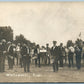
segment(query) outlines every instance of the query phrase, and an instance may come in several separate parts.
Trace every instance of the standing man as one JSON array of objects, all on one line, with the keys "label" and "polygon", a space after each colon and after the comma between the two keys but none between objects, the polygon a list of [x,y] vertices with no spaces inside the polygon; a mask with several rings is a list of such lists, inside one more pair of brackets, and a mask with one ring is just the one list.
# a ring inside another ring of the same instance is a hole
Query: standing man
[{"label": "standing man", "polygon": [[3,55],[2,50],[2,42],[0,42],[0,72],[3,72],[3,68],[1,67],[3,67],[2,64]]},{"label": "standing man", "polygon": [[26,44],[23,44],[21,48],[21,53],[23,61],[24,72],[30,72],[30,58],[29,53],[29,49]]},{"label": "standing man", "polygon": [[35,66],[37,66],[37,61],[38,63],[39,68],[40,66],[40,53],[39,55],[40,52],[39,45],[37,45],[34,51],[34,55],[38,56],[37,57],[35,60]]},{"label": "standing man", "polygon": [[84,65],[84,43],[83,41],[82,52],[83,63]]},{"label": "standing man", "polygon": [[37,45],[37,49],[38,57],[38,67],[40,67],[40,49],[39,45]]},{"label": "standing man", "polygon": [[4,39],[3,38],[1,42],[2,42],[1,48],[2,56],[1,67],[2,65],[2,72],[6,71],[5,70],[5,63],[6,51],[6,40]]},{"label": "standing man", "polygon": [[76,66],[78,70],[81,68],[81,48],[80,50],[79,46],[76,45],[75,49],[76,59]]},{"label": "standing man", "polygon": [[20,43],[18,43],[16,47],[16,55],[17,61],[17,65],[20,64],[21,53],[20,52]]},{"label": "standing man", "polygon": [[65,65],[67,63],[68,51],[68,49],[65,45]]},{"label": "standing man", "polygon": [[57,42],[55,41],[53,41],[53,47],[51,49],[51,55],[52,55],[54,60],[53,65],[53,70],[54,72],[58,71],[58,65],[59,53],[59,49],[57,45],[56,47]]},{"label": "standing man", "polygon": [[63,67],[63,51],[64,53],[63,43],[61,43],[59,47],[59,55],[60,67]]},{"label": "standing man", "polygon": [[75,51],[73,46],[70,46],[69,49],[68,55],[69,67],[73,66],[71,67],[73,67],[74,63],[73,62],[74,51]]},{"label": "standing man", "polygon": [[37,61],[38,57],[37,46],[36,47],[34,50],[35,62],[35,67],[37,67]]},{"label": "standing man", "polygon": [[48,66],[50,63],[50,51],[49,44],[46,44],[46,52],[47,50],[46,55],[48,59]]},{"label": "standing man", "polygon": [[14,49],[14,44],[12,43],[11,42],[8,48],[8,61],[9,69],[13,69],[14,62],[13,58],[14,60],[14,51],[13,47]]}]

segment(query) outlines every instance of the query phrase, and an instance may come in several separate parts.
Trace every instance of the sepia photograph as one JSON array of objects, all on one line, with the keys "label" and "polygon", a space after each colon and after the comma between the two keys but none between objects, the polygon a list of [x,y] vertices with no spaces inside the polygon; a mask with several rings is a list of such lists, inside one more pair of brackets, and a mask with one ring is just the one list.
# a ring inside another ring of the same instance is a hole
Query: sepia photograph
[{"label": "sepia photograph", "polygon": [[84,2],[0,2],[0,82],[27,82],[39,83],[60,82],[84,82]]}]

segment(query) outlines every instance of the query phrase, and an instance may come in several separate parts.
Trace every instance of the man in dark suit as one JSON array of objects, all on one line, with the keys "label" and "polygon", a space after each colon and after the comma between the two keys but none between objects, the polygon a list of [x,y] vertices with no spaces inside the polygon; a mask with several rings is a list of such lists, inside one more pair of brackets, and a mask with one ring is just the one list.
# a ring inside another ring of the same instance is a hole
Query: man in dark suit
[{"label": "man in dark suit", "polygon": [[5,70],[5,62],[6,50],[6,40],[4,39],[2,39],[1,44],[2,42],[1,47],[1,51],[2,55],[1,62],[1,68],[2,66],[1,71],[4,72]]},{"label": "man in dark suit", "polygon": [[63,67],[63,51],[64,53],[63,43],[60,43],[59,50],[59,55],[60,67]]},{"label": "man in dark suit", "polygon": [[39,46],[38,44],[34,50],[34,55],[38,56],[37,57],[35,60],[35,66],[37,66],[37,59],[38,61],[38,65],[40,68],[40,53],[39,55],[40,51]]},{"label": "man in dark suit", "polygon": [[29,53],[29,49],[26,44],[23,44],[21,48],[21,53],[23,61],[24,72],[30,72],[30,58]]},{"label": "man in dark suit", "polygon": [[48,64],[50,64],[50,51],[49,44],[46,44],[46,55],[48,60]]},{"label": "man in dark suit", "polygon": [[68,57],[69,64],[69,68],[74,67],[74,60],[73,62],[74,52],[75,50],[73,45],[72,44],[69,48]]},{"label": "man in dark suit", "polygon": [[81,68],[81,53],[82,49],[77,45],[75,47],[76,61],[76,66],[79,71]]},{"label": "man in dark suit", "polygon": [[53,70],[54,72],[58,71],[58,65],[59,53],[59,49],[57,45],[56,47],[56,43],[58,42],[54,41],[53,42],[53,47],[51,49],[51,55],[52,55],[54,60],[53,63]]},{"label": "man in dark suit", "polygon": [[13,69],[14,62],[13,64],[14,59],[13,61],[14,55],[14,49],[13,51],[14,47],[12,43],[11,42],[8,48],[8,61],[9,69]]}]

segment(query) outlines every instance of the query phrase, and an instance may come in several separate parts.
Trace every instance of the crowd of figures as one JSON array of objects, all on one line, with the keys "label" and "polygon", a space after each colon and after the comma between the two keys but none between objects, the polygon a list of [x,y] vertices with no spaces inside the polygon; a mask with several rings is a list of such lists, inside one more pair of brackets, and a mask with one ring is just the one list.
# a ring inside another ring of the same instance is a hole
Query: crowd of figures
[{"label": "crowd of figures", "polygon": [[[64,46],[63,47],[63,43],[60,43],[59,47],[58,45],[57,47],[57,42],[55,41],[53,41],[53,45],[50,49],[49,44],[46,44],[46,47],[39,48],[41,47],[38,45],[33,48],[33,49],[29,47],[29,46],[24,43],[20,44],[21,43],[17,43],[17,45],[11,42],[6,42],[5,38],[4,40],[3,38],[2,41],[0,43],[0,72],[4,72],[5,70],[5,60],[9,61],[8,62],[9,70],[12,69],[13,69],[14,65],[18,66],[19,64],[21,68],[24,68],[24,72],[30,72],[30,63],[34,62],[36,68],[37,67],[41,67],[41,63],[44,62],[45,66],[46,64],[51,65],[53,66],[53,71],[55,72],[59,70],[59,67],[64,67],[64,61],[66,65],[67,62],[69,68],[72,67],[74,67],[74,63],[79,71],[81,68],[81,61],[82,57],[84,60],[84,42],[79,41],[78,43],[73,43],[75,44],[68,46],[70,47]],[[73,59],[75,56],[75,60]]]}]

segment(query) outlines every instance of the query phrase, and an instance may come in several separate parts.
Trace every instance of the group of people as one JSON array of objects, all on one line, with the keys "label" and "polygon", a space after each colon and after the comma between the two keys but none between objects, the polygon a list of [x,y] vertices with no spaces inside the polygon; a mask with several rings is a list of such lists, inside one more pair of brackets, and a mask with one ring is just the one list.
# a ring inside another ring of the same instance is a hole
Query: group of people
[{"label": "group of people", "polygon": [[[9,66],[8,70],[12,70],[14,65],[18,65],[16,66],[21,65],[19,66],[24,67],[24,72],[29,72],[30,60],[29,50],[28,46],[24,43],[23,44],[17,43],[17,45],[13,44],[15,43],[10,42],[6,42],[6,41],[4,38],[0,43],[0,72],[4,72],[5,70],[5,60],[9,61],[8,62],[8,66]],[[16,59],[16,63],[15,61]]]},{"label": "group of people", "polygon": [[[53,41],[53,45],[50,49],[49,44],[46,44],[46,47],[39,48],[41,47],[38,45],[33,48],[31,48],[24,43],[20,44],[20,43],[15,44],[11,42],[6,42],[5,38],[4,40],[3,38],[0,43],[0,72],[4,72],[5,70],[5,62],[6,58],[8,60],[8,64],[9,68],[7,69],[13,69],[13,66],[16,65],[18,66],[19,64],[21,68],[24,68],[24,72],[30,72],[30,66],[31,60],[35,62],[35,67],[38,67],[36,66],[40,67],[41,65],[41,59],[44,60],[45,64],[49,63],[48,64],[48,65],[52,64],[53,68],[53,72],[57,72],[59,69],[59,67],[64,67],[64,59],[66,64],[68,59],[68,67],[74,67],[74,59],[73,59],[75,55],[76,65],[76,66],[78,70],[81,69],[81,61],[82,57],[81,59],[82,55],[84,59],[84,42],[82,46],[81,47],[80,43],[78,44],[70,45],[69,47],[65,46],[63,46],[63,42],[62,44],[61,42],[59,46],[57,46],[57,42],[55,41]],[[32,51],[33,49],[33,53],[31,53]],[[15,60],[16,58],[16,62]]]},{"label": "group of people", "polygon": [[[51,53],[53,60],[54,58],[53,63],[53,69],[54,73],[56,71],[58,71],[59,67],[60,64],[60,67],[63,67],[64,64],[63,61],[65,58],[65,64],[67,59],[68,61],[68,67],[74,67],[74,61],[76,60],[76,66],[78,70],[81,68],[81,57],[83,54],[84,53],[83,50],[84,47],[80,46],[79,44],[71,45],[68,47],[63,47],[63,45],[61,42],[60,46],[56,46],[56,43],[58,42],[54,41],[53,42],[53,47],[51,49]],[[75,60],[74,59],[75,56]],[[59,63],[59,64],[58,65],[58,63]]]}]

